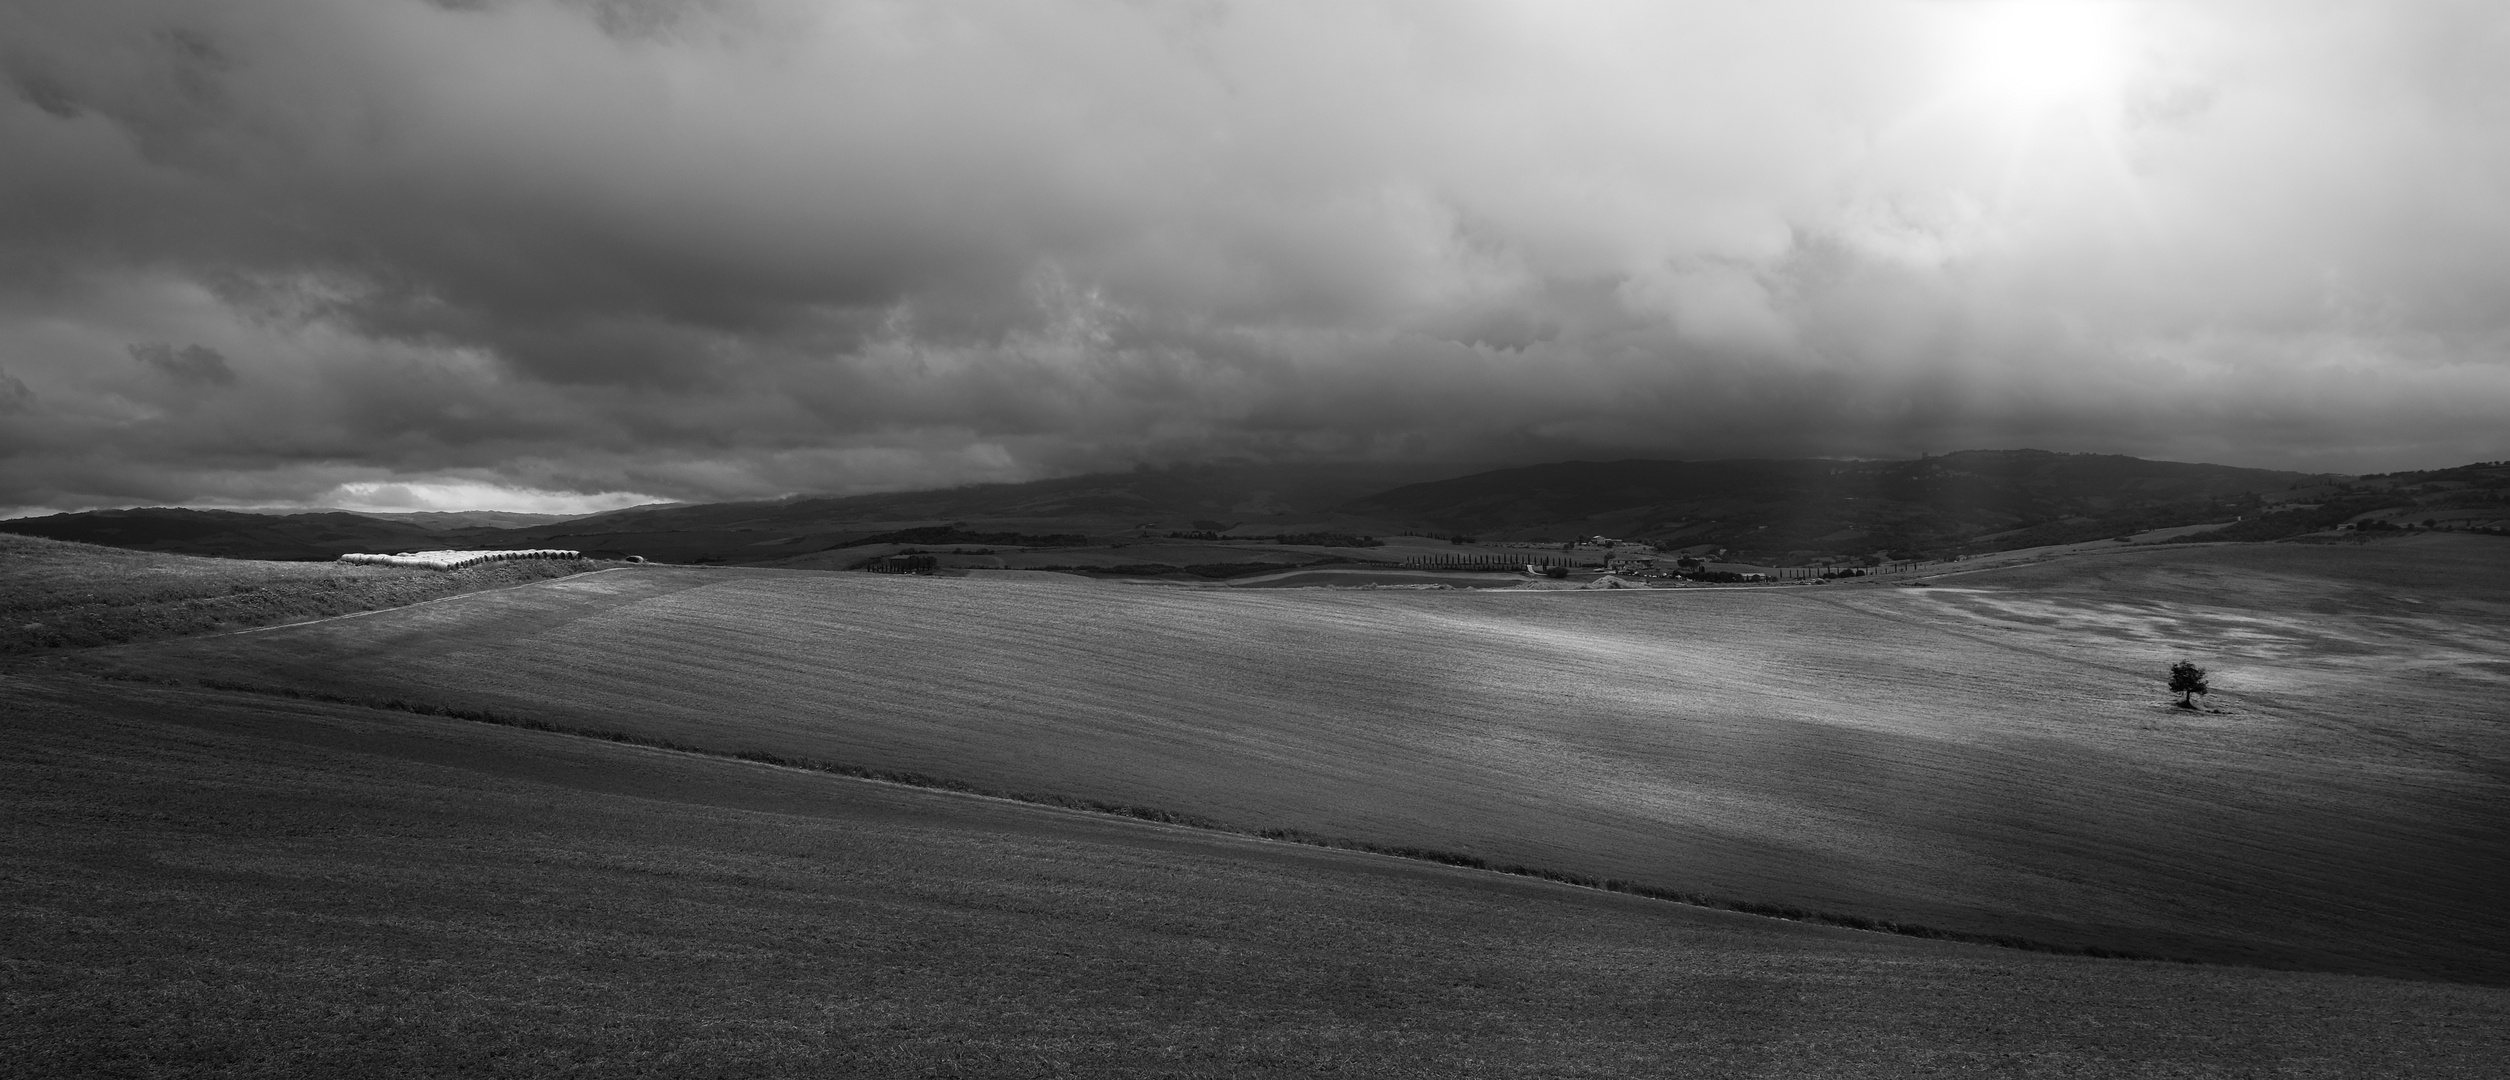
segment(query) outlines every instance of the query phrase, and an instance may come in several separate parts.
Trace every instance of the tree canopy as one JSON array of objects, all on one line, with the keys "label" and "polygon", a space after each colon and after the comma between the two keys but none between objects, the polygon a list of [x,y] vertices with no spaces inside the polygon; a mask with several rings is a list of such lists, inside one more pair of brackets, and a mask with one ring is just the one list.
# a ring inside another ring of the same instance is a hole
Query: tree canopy
[{"label": "tree canopy", "polygon": [[2197,707],[2191,701],[2191,695],[2205,695],[2210,692],[2205,670],[2190,661],[2182,660],[2173,664],[2169,673],[2169,690],[2183,695],[2179,707],[2192,709]]}]

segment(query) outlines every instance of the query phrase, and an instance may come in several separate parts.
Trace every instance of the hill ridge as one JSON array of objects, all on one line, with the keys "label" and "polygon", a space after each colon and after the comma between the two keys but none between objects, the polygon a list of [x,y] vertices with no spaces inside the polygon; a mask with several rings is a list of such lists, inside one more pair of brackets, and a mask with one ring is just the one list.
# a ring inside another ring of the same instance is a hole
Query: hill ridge
[{"label": "hill ridge", "polygon": [[2271,539],[2366,514],[2409,525],[2429,517],[2463,526],[2510,523],[2501,501],[2510,486],[2510,467],[2492,463],[2360,477],[2023,448],[1875,460],[1792,458],[1574,460],[1503,467],[1374,464],[1186,465],[1008,483],[847,496],[805,495],[735,502],[650,504],[507,529],[482,513],[441,518],[328,511],[290,515],[165,507],[83,512],[0,521],[1,531],[151,550],[247,558],[322,559],[353,551],[391,551],[430,547],[565,547],[609,557],[633,554],[668,562],[775,563],[906,529],[963,524],[983,533],[1086,534],[1107,545],[1173,533],[1412,534],[1555,543],[1595,535],[1741,553],[1745,561],[1792,565],[1823,558],[1917,557],[2068,543],[2315,508],[2331,521],[2288,519],[2248,527],[2233,539]]}]

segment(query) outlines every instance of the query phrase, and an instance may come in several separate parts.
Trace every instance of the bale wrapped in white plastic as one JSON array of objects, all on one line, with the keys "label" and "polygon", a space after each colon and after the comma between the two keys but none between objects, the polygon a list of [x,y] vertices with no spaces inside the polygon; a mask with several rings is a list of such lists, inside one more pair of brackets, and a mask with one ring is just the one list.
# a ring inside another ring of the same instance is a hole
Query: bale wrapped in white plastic
[{"label": "bale wrapped in white plastic", "polygon": [[567,549],[512,549],[508,550],[455,550],[408,552],[395,554],[351,553],[340,556],[340,561],[356,565],[377,565],[399,567],[420,567],[448,571],[491,562],[533,558],[575,559],[581,557],[578,551]]}]

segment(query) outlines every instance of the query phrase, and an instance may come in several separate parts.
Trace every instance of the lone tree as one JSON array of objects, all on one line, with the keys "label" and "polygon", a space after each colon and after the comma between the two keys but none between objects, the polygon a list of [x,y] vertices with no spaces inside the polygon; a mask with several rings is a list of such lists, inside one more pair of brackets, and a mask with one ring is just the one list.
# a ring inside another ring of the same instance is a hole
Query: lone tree
[{"label": "lone tree", "polygon": [[2206,695],[2209,691],[2205,670],[2189,661],[2183,660],[2172,665],[2169,674],[2169,691],[2183,694],[2179,707],[2193,710],[2197,707],[2190,701],[2191,695]]}]

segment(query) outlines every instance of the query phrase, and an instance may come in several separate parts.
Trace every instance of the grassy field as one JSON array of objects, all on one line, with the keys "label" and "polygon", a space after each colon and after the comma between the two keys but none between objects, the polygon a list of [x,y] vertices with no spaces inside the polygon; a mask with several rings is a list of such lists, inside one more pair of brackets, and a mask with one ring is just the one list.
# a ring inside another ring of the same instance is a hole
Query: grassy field
[{"label": "grassy field", "polygon": [[582,572],[588,563],[537,561],[498,563],[454,571],[350,565],[333,562],[289,562],[225,559],[129,550],[0,533],[0,654],[129,642],[314,618],[398,606],[447,595],[509,586]]},{"label": "grassy field", "polygon": [[[2211,668],[2231,701],[2251,697],[2307,704],[2334,717],[2383,716],[2395,738],[2458,743],[2473,762],[2496,751],[2502,723],[2510,722],[2510,538],[2463,534],[2427,534],[2334,544],[2212,545],[2181,551],[2134,551],[1935,577],[1929,595],[1973,623],[2005,632],[2062,636],[2081,654],[2115,664],[2149,664],[2164,657],[2195,656]],[[2330,738],[2354,725],[2330,724]]]},{"label": "grassy field", "polygon": [[1773,921],[1414,862],[1194,831],[446,719],[29,671],[0,681],[0,981],[0,1040],[11,1074],[54,1076],[976,1076],[1243,1077],[2488,1076],[2510,1049],[2510,992],[2356,976],[2050,956]]},{"label": "grassy field", "polygon": [[[2498,917],[2498,885],[2510,877],[2510,772],[2498,607],[2510,595],[2499,550],[2444,545],[2141,550],[1938,578],[1936,585],[1560,594],[1171,589],[1025,581],[658,568],[606,573],[303,627],[84,653],[80,665],[135,675],[481,710],[685,743],[929,774],[989,788],[1161,808],[1230,824],[1438,850],[1724,898],[2145,955],[2492,982],[2510,981],[2510,925]],[[2183,654],[2217,669],[2212,713],[2168,709],[2162,669]]]}]

